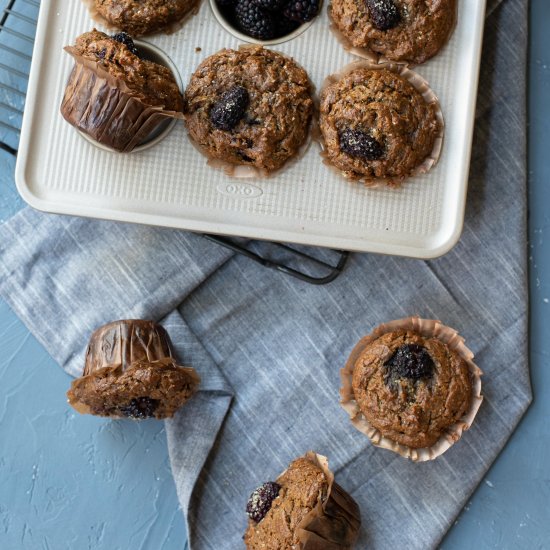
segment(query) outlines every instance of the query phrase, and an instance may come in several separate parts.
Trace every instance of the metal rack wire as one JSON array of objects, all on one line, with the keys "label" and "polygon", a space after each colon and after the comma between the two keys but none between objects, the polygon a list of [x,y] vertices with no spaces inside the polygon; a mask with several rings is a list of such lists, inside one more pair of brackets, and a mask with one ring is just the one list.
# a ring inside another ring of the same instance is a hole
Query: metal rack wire
[{"label": "metal rack wire", "polygon": [[[0,149],[16,156],[19,138],[37,20],[40,4],[39,0],[0,0]],[[338,250],[317,249],[310,247],[297,247],[279,243],[269,243],[258,241],[247,241],[212,235],[203,235],[208,239],[248,258],[267,268],[273,269],[312,284],[320,285],[329,283],[338,277],[345,267],[350,254],[346,251]]]}]

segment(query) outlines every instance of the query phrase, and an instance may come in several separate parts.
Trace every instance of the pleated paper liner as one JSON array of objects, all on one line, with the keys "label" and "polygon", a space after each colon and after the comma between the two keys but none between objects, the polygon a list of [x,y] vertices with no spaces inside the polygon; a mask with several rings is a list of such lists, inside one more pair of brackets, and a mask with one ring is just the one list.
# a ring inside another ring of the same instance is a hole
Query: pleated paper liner
[{"label": "pleated paper liner", "polygon": [[163,106],[152,106],[147,104],[143,97],[130,90],[123,80],[115,77],[91,60],[77,54],[75,48],[69,46],[64,49],[75,59],[75,65],[68,80],[61,108],[62,115],[69,123],[101,145],[120,152],[130,152],[140,144],[161,124],[168,119],[183,119],[183,112],[165,110]]},{"label": "pleated paper liner", "polygon": [[[381,325],[374,329],[371,333],[360,340],[353,349],[344,367],[341,371],[341,405],[349,415],[352,423],[358,430],[368,436],[372,443],[376,446],[390,450],[414,461],[422,462],[435,459],[447,450],[460,439],[462,435],[472,424],[483,399],[481,392],[481,378],[482,372],[473,361],[474,355],[465,344],[463,338],[453,329],[444,325],[439,321],[423,319],[416,316],[393,321]],[[384,334],[399,330],[410,330],[418,333],[425,337],[434,337],[441,341],[463,358],[468,366],[472,381],[471,400],[470,408],[459,421],[449,427],[436,443],[429,447],[416,449],[398,443],[386,437],[366,419],[355,400],[352,382],[353,373],[356,363],[366,346]]]},{"label": "pleated paper liner", "polygon": [[[299,541],[299,546],[295,550],[351,550],[357,537],[361,523],[359,507],[350,495],[334,481],[334,476],[328,465],[328,459],[324,456],[309,450],[303,457],[321,469],[325,475],[328,485],[327,496],[323,499],[319,498],[316,505],[302,520],[296,527],[296,531]],[[287,471],[284,471],[279,478]]]},{"label": "pleated paper liner", "polygon": [[[352,54],[372,62],[376,64],[381,63],[396,63],[412,67],[417,67],[420,63],[416,63],[409,60],[393,60],[373,50],[367,46],[363,47],[353,45],[349,38],[338,28],[332,16],[332,11],[329,3],[327,12],[330,25],[329,28],[331,32],[346,51]],[[456,27],[458,18],[458,0],[455,5],[454,20],[444,41],[440,49],[431,57],[425,60],[424,63],[437,56],[440,52],[448,43]]]},{"label": "pleated paper liner", "polygon": [[443,114],[437,96],[423,77],[402,64],[390,62],[381,63],[365,60],[358,60],[347,65],[339,72],[328,76],[323,83],[321,93],[329,86],[337,82],[350,73],[358,69],[379,70],[386,69],[397,74],[410,83],[420,93],[427,104],[435,105],[436,117],[439,123],[440,129],[435,139],[433,148],[429,155],[407,176],[403,178],[375,178],[364,176],[351,176],[334,166],[328,157],[325,144],[320,129],[316,134],[321,146],[321,155],[323,163],[346,179],[363,183],[367,187],[371,188],[382,187],[401,187],[403,182],[412,177],[425,174],[437,164],[442,151],[445,127]]},{"label": "pleated paper liner", "polygon": [[[311,144],[314,125],[314,120],[316,115],[315,96],[315,87],[308,75],[308,80],[310,87],[313,104],[312,115],[308,127],[304,141],[294,154],[286,160],[282,166],[274,170],[267,170],[254,166],[243,164],[234,164],[212,156],[198,143],[193,139],[189,132],[186,132],[190,142],[207,160],[206,164],[214,169],[222,171],[229,177],[246,179],[251,178],[263,179],[273,177],[288,169],[296,163],[305,155]],[[269,47],[269,50],[274,52],[291,61],[302,68],[300,64],[290,56]],[[238,50],[256,49],[259,45],[251,44],[239,46]]]},{"label": "pleated paper liner", "polygon": [[[170,23],[163,28],[148,33],[140,34],[133,34],[132,38],[139,36],[149,35],[161,33],[167,34],[171,34],[176,32],[182,28],[188,20],[199,12],[200,7],[202,0],[195,0],[190,6],[188,12],[179,20]],[[82,0],[84,4],[87,8],[91,19],[106,29],[112,32],[120,32],[122,29],[114,25],[105,19],[97,10],[95,0]]]}]

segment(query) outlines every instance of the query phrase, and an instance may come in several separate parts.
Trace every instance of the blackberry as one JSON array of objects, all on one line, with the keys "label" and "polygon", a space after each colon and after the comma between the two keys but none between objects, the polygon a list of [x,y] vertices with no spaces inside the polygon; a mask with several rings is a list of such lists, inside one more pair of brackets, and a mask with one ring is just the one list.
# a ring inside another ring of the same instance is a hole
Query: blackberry
[{"label": "blackberry", "polygon": [[434,363],[427,350],[422,346],[415,344],[406,344],[398,348],[390,358],[384,363],[384,367],[388,370],[386,377],[386,381],[401,378],[406,378],[414,381],[425,378],[429,378],[433,375]]},{"label": "blackberry", "polygon": [[276,25],[274,17],[267,11],[261,8],[251,0],[238,0],[235,9],[235,17],[238,27],[248,36],[262,40],[268,40],[275,37],[276,33]]},{"label": "blackberry", "polygon": [[382,145],[368,133],[358,130],[353,130],[349,128],[339,133],[339,142],[341,150],[352,157],[358,157],[369,161],[378,160],[383,156],[384,152]]},{"label": "blackberry", "polygon": [[320,0],[289,0],[283,9],[283,15],[288,19],[302,23],[310,21],[319,13]]},{"label": "blackberry", "polygon": [[112,39],[125,45],[131,53],[139,57],[139,53],[132,39],[128,34],[124,32],[120,32],[111,36]]},{"label": "blackberry", "polygon": [[139,398],[134,398],[125,406],[120,408],[120,413],[129,418],[138,419],[144,419],[152,417],[159,404],[159,400],[152,399],[149,397],[137,397]]},{"label": "blackberry", "polygon": [[275,482],[266,482],[255,490],[250,496],[247,503],[246,510],[249,517],[254,521],[258,523],[263,519],[270,509],[273,501],[278,496],[281,486]]},{"label": "blackberry", "polygon": [[385,31],[395,27],[399,24],[401,17],[398,9],[393,0],[366,0],[366,4],[369,11],[371,21],[374,27],[379,30]]},{"label": "blackberry", "polygon": [[276,36],[278,37],[285,36],[289,34],[295,30],[300,26],[300,23],[296,21],[293,21],[281,15],[281,16],[277,18],[277,31]]},{"label": "blackberry", "polygon": [[279,9],[285,1],[286,0],[253,0],[253,3],[262,8],[269,11],[275,11],[279,10]]},{"label": "blackberry", "polygon": [[223,93],[219,100],[213,106],[210,112],[210,119],[213,126],[218,129],[228,131],[234,128],[244,115],[249,103],[249,95],[247,90],[241,86],[235,86]]}]

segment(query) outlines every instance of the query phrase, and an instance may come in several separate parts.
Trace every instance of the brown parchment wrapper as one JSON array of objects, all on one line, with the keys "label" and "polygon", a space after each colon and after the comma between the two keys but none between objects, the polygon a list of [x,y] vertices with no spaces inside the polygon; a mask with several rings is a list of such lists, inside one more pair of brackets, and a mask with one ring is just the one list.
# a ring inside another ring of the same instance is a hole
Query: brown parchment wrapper
[{"label": "brown parchment wrapper", "polygon": [[[199,11],[202,0],[195,0],[195,1],[186,14],[181,19],[172,22],[160,29],[153,30],[149,32],[140,34],[132,33],[132,37],[137,37],[152,34],[162,33],[167,34],[173,34],[182,28],[189,18],[197,14]],[[104,18],[97,10],[95,0],[82,0],[84,4],[87,8],[91,19],[110,31],[118,31],[122,30]]]},{"label": "brown parchment wrapper", "polygon": [[296,528],[296,532],[299,540],[299,547],[295,550],[351,550],[357,537],[361,523],[360,512],[358,505],[348,493],[334,481],[334,475],[329,468],[327,457],[309,450],[303,457],[319,467],[325,475],[328,485],[327,495],[324,500],[319,499],[317,506],[308,513]]},{"label": "brown parchment wrapper", "polygon": [[[189,133],[187,134],[190,142],[207,160],[207,165],[217,170],[223,171],[227,176],[242,179],[254,178],[259,179],[264,179],[272,177],[287,169],[292,166],[304,156],[311,145],[314,122],[316,116],[315,95],[315,87],[308,74],[308,81],[310,85],[311,95],[314,105],[311,117],[304,142],[297,150],[295,154],[288,158],[281,167],[271,171],[259,168],[255,166],[234,164],[212,156],[195,141]],[[253,49],[257,48],[257,44],[245,44],[238,47],[239,50]],[[295,59],[288,55],[276,50],[272,50],[295,63],[297,63]]]},{"label": "brown parchment wrapper", "polygon": [[392,178],[371,178],[364,176],[356,178],[351,178],[336,167],[331,164],[326,153],[326,149],[320,129],[315,132],[315,137],[321,145],[321,155],[323,163],[342,176],[355,181],[359,181],[369,188],[384,187],[390,187],[397,188],[401,186],[402,182],[411,177],[418,176],[426,173],[437,164],[440,157],[443,145],[445,124],[443,115],[439,101],[435,93],[423,77],[402,64],[391,62],[376,63],[368,60],[359,60],[346,65],[342,70],[326,78],[321,88],[321,93],[327,87],[342,79],[346,75],[357,69],[365,69],[376,70],[387,69],[399,75],[412,84],[428,104],[434,104],[436,111],[436,117],[440,124],[440,130],[434,141],[434,145],[430,153],[409,175],[402,179]]},{"label": "brown parchment wrapper", "polygon": [[[109,374],[117,376],[123,373],[135,373],[137,377],[141,378],[153,375],[162,377],[164,372],[177,370],[180,375],[185,378],[190,389],[188,397],[195,393],[200,383],[200,377],[193,368],[178,365],[174,356],[169,336],[165,329],[152,321],[142,320],[122,320],[112,322],[101,327],[92,334],[86,352],[85,365],[82,377],[74,380],[68,393],[69,402],[80,414],[95,414],[89,405],[77,396],[79,389],[85,390],[90,386],[95,393]],[[130,388],[121,388],[122,392],[132,392]],[[112,417],[122,417],[115,414],[108,414]],[[142,397],[142,394],[128,397]]]},{"label": "brown parchment wrapper", "polygon": [[60,112],[68,122],[97,142],[120,152],[130,152],[166,119],[183,119],[183,112],[164,110],[163,106],[150,106],[145,103],[144,99],[128,88],[124,81],[113,76],[91,60],[77,54],[73,47],[69,46],[64,49],[74,57],[75,65],[68,80]]},{"label": "brown parchment wrapper", "polygon": [[[362,47],[354,46],[347,37],[340,30],[337,26],[332,16],[332,11],[329,6],[327,11],[329,22],[329,29],[346,51],[354,55],[375,63],[395,63],[405,65],[412,67],[418,66],[420,64],[409,60],[392,60],[379,53],[374,51],[367,47]],[[424,63],[428,61],[434,57],[446,46],[450,39],[456,28],[458,17],[458,2],[456,2],[454,14],[454,21],[450,28],[446,38],[438,52],[433,56],[425,60]]]},{"label": "brown parchment wrapper", "polygon": [[[371,333],[360,340],[353,349],[344,367],[341,371],[341,405],[349,415],[352,423],[358,430],[367,435],[375,446],[391,450],[411,460],[420,462],[434,459],[442,454],[461,438],[463,432],[471,426],[483,399],[481,392],[481,378],[482,372],[473,361],[474,354],[466,346],[462,337],[453,329],[444,325],[439,321],[423,319],[414,316],[408,318],[392,321],[381,325],[374,329]],[[352,382],[354,368],[356,363],[366,346],[384,334],[398,330],[410,330],[418,333],[425,337],[433,337],[439,339],[463,358],[469,367],[472,383],[471,403],[470,408],[458,422],[450,426],[435,444],[430,447],[414,449],[398,443],[382,435],[380,431],[370,424],[361,411],[354,397]]]}]

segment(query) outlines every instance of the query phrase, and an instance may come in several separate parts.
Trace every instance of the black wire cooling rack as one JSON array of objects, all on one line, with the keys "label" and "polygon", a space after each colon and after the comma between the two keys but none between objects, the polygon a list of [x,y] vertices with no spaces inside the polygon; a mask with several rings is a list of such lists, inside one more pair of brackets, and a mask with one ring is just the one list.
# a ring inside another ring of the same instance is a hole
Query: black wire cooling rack
[{"label": "black wire cooling rack", "polygon": [[[17,154],[22,119],[38,14],[40,4],[39,0],[0,0],[0,148],[13,155]],[[291,246],[286,244],[236,239],[213,235],[203,235],[208,239],[248,258],[267,268],[274,269],[312,284],[321,285],[333,281],[343,270],[350,255],[348,251]]]}]

